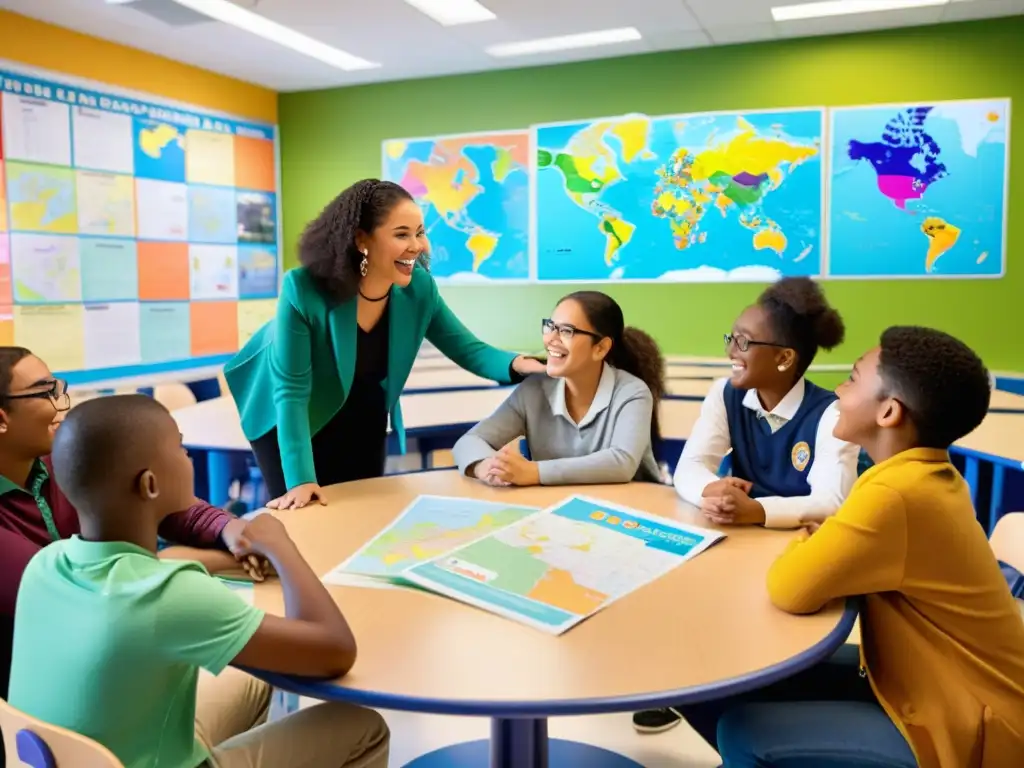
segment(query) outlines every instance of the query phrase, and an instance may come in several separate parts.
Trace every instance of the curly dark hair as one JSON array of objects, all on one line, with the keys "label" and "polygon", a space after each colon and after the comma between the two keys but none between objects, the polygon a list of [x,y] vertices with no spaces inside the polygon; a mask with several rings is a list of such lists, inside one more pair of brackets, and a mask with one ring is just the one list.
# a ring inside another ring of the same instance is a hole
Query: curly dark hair
[{"label": "curly dark hair", "polygon": [[879,374],[887,395],[895,398],[902,403],[918,433],[918,444],[923,447],[947,449],[957,440],[974,430],[985,418],[990,404],[991,388],[989,374],[982,360],[971,348],[951,335],[935,329],[913,326],[894,326],[884,331],[880,340]]},{"label": "curly dark hair", "polygon": [[796,376],[802,376],[810,366],[820,348],[830,350],[842,343],[845,335],[844,323],[838,311],[830,306],[820,285],[808,277],[788,277],[770,285],[760,296],[757,303],[767,314],[775,336],[775,342],[793,349],[797,354]]},{"label": "curly dark hair", "polygon": [[607,358],[611,365],[639,378],[647,385],[653,395],[654,407],[652,414],[651,434],[652,442],[656,444],[660,439],[659,405],[665,394],[665,365],[660,349],[652,337],[642,330],[625,325],[622,309],[614,299],[604,293],[596,291],[577,291],[563,297],[558,303],[570,300],[577,301],[597,334],[612,339],[612,346]]},{"label": "curly dark hair", "polygon": [[14,366],[24,358],[32,355],[31,351],[23,347],[11,346],[2,346],[0,350],[0,408],[8,408],[11,402],[8,397],[11,385]]},{"label": "curly dark hair", "polygon": [[[326,294],[342,302],[357,296],[360,277],[359,265],[363,258],[356,245],[356,237],[359,232],[369,234],[382,224],[395,205],[405,200],[413,200],[412,195],[401,186],[392,182],[375,179],[364,179],[347,188],[326,206],[316,219],[308,224],[300,239],[298,259]],[[429,267],[429,256],[424,251],[419,260],[424,267]]]}]

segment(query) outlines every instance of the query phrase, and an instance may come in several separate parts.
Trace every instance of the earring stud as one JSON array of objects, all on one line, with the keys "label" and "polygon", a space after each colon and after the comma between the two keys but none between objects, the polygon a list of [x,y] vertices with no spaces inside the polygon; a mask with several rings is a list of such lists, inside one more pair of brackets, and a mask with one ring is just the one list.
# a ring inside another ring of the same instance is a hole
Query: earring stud
[{"label": "earring stud", "polygon": [[784,365],[779,365],[777,368],[779,372],[783,372],[787,370],[788,366]]}]

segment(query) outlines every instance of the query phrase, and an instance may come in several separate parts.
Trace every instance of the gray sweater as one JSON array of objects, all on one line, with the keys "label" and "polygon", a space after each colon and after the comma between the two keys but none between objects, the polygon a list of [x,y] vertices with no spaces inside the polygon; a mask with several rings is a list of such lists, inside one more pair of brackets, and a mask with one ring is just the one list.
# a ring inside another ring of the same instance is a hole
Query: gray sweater
[{"label": "gray sweater", "polygon": [[606,364],[590,409],[578,425],[573,421],[566,408],[564,380],[535,375],[520,384],[496,411],[460,438],[453,448],[455,461],[463,474],[475,463],[492,456],[505,445],[522,436],[526,437],[532,461],[537,461],[541,485],[624,483],[634,480],[661,482],[661,475],[651,445],[652,394],[646,384],[635,376]]}]

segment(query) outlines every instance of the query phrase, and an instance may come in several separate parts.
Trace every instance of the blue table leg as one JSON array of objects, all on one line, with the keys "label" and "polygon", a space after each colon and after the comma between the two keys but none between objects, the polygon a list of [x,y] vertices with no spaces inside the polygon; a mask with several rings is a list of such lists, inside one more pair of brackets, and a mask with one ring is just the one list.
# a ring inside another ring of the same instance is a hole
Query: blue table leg
[{"label": "blue table leg", "polygon": [[993,464],[993,474],[989,504],[989,517],[986,532],[990,536],[1002,512],[1005,476],[1006,468],[1000,464]]},{"label": "blue table leg", "polygon": [[509,719],[495,718],[492,722],[491,739],[464,743],[440,749],[418,758],[407,764],[406,768],[504,768],[643,768],[640,764],[611,751],[582,743],[564,740],[548,740],[546,719]]},{"label": "blue table leg", "polygon": [[212,506],[223,507],[230,499],[228,492],[233,479],[232,454],[224,451],[208,450],[207,455],[207,475],[208,495],[206,499]]}]

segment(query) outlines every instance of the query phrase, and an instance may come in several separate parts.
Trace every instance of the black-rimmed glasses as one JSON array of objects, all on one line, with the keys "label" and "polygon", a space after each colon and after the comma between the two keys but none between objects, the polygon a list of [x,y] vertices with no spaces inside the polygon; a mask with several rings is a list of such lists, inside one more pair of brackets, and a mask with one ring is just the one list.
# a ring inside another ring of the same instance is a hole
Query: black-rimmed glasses
[{"label": "black-rimmed glasses", "polygon": [[49,399],[56,410],[60,412],[69,410],[71,406],[70,397],[68,393],[68,383],[64,380],[56,378],[49,382],[41,382],[38,386],[48,387],[39,391],[9,394],[5,396],[7,400],[28,399]]},{"label": "black-rimmed glasses", "polygon": [[750,346],[763,346],[780,348],[784,348],[787,346],[777,343],[752,340],[741,334],[724,334],[724,341],[727,349],[734,343],[741,352],[747,352]]},{"label": "black-rimmed glasses", "polygon": [[560,338],[563,343],[569,343],[576,334],[585,335],[599,342],[603,338],[600,334],[580,329],[568,324],[559,324],[550,319],[544,319],[542,322],[542,334],[547,335],[552,334],[557,332]]}]

